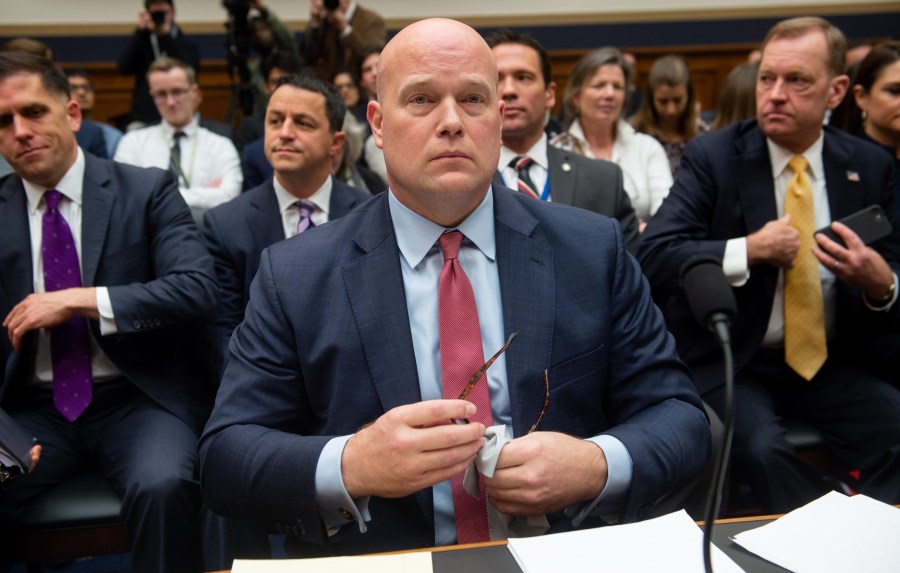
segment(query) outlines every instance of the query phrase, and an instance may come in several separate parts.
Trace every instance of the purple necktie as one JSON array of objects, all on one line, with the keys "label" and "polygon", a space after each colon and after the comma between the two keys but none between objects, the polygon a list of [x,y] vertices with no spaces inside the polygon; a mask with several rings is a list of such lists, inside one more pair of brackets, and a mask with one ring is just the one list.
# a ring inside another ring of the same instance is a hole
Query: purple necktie
[{"label": "purple necktie", "polygon": [[[90,350],[86,318],[76,317],[51,329],[50,333],[54,404],[62,415],[70,421],[76,420],[87,407],[92,398],[92,376]],[[46,209],[42,221],[42,255],[45,292],[82,287],[79,262],[74,240],[69,226],[57,209],[62,196],[58,190],[47,190],[44,195]]]},{"label": "purple necktie", "polygon": [[315,226],[314,222],[312,221],[311,216],[316,208],[315,204],[309,201],[297,201],[296,204],[300,213],[300,218],[297,227],[297,235]]}]

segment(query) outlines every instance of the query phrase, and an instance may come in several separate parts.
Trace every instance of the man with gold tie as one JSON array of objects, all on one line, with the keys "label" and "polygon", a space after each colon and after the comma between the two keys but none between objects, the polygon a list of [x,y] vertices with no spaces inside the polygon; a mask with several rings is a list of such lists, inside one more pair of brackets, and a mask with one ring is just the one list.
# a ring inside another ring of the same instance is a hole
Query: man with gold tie
[{"label": "man with gold tie", "polygon": [[[898,327],[897,282],[900,231],[891,196],[895,174],[890,158],[864,142],[822,125],[827,112],[842,101],[849,81],[842,73],[846,41],[840,31],[821,18],[803,17],[777,23],[766,36],[757,84],[757,117],[691,143],[669,198],[648,226],[640,253],[641,262],[703,398],[721,413],[723,406],[723,365],[718,347],[689,316],[678,279],[678,267],[693,254],[708,253],[720,258],[738,301],[738,313],[733,326],[736,371],[734,473],[750,484],[764,512],[786,512],[824,493],[829,487],[812,466],[800,460],[786,440],[782,417],[801,419],[817,426],[839,461],[860,471],[860,491],[889,503],[900,503],[900,391],[866,370],[866,341]],[[893,233],[869,246],[838,220],[875,203],[892,217]],[[830,225],[846,246],[814,232]]]}]

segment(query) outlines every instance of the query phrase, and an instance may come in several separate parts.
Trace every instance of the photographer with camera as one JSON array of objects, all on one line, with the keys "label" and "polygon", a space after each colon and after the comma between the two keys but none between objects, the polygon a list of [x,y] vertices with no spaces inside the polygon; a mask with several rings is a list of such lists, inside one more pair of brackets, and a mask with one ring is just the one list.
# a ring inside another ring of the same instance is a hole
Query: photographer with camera
[{"label": "photographer with camera", "polygon": [[131,108],[127,118],[120,126],[123,130],[146,126],[160,121],[160,116],[150,95],[147,80],[147,72],[153,61],[163,56],[175,58],[187,63],[195,70],[199,71],[200,63],[199,46],[186,37],[174,21],[175,9],[173,0],[144,0],[144,9],[139,13],[137,26],[133,35],[119,59],[117,66],[119,74],[134,75],[135,81],[132,96]]},{"label": "photographer with camera", "polygon": [[362,52],[370,46],[383,46],[385,41],[385,26],[384,21],[379,14],[358,5],[354,0],[312,0],[310,4],[311,9],[309,23],[303,38],[303,55],[306,62],[326,81],[330,81],[334,74],[341,68],[358,69]]}]

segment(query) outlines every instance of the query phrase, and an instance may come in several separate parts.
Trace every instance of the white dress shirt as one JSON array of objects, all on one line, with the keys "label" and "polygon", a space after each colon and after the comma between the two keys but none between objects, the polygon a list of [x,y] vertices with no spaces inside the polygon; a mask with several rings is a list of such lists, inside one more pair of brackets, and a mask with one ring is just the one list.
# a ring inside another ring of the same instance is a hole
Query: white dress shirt
[{"label": "white dress shirt", "polygon": [[177,130],[166,122],[126,133],[119,143],[114,160],[141,167],[156,167],[169,171],[171,150],[175,131],[182,131],[187,136],[180,139],[181,165],[185,178],[179,177],[179,189],[188,206],[197,210],[207,210],[236,197],[241,191],[243,178],[239,156],[232,142],[228,139],[199,126],[194,118],[187,126]]},{"label": "white dress shirt", "polygon": [[[542,196],[549,180],[549,163],[547,155],[547,134],[542,134],[541,138],[524,154],[532,159],[533,163],[528,168],[528,174],[535,186],[538,194]],[[506,186],[512,189],[517,189],[518,175],[515,169],[509,164],[512,160],[521,155],[502,145],[498,168]],[[552,190],[549,190],[546,201],[551,201]]]},{"label": "white dress shirt", "polygon": [[[55,187],[63,196],[57,208],[71,230],[81,268],[83,274],[82,247],[81,241],[82,227],[83,182],[85,167],[85,159],[82,151],[79,147],[76,161]],[[42,255],[42,224],[46,206],[43,196],[47,188],[22,180],[26,195],[31,247],[33,275],[33,288],[35,293],[45,293]],[[38,334],[38,342],[33,382],[38,385],[47,387],[52,386],[53,375],[50,346],[50,333],[45,329],[41,329]],[[121,373],[112,362],[102,351],[89,330],[91,353],[92,374],[95,382],[120,377]],[[100,317],[100,331],[104,335],[117,333],[111,301],[106,287],[98,286],[96,290],[96,299]]]},{"label": "white dress shirt", "polygon": [[[300,212],[297,203],[300,199],[288,192],[279,182],[277,177],[273,177],[273,184],[286,238],[290,238],[297,234],[297,228],[300,218]],[[312,195],[305,200],[315,204],[315,209],[310,217],[313,224],[317,226],[326,223],[329,219],[330,200],[333,184],[330,174],[321,187]]]},{"label": "white dress shirt", "polygon": [[[620,119],[616,125],[616,136],[610,160],[622,168],[624,187],[640,222],[646,222],[656,213],[672,186],[673,180],[667,156],[661,144],[652,136],[638,132],[627,122]],[[585,136],[580,122],[575,120],[566,132],[551,140],[552,145],[570,150],[576,150],[573,141],[577,142],[583,155],[596,159]]]}]

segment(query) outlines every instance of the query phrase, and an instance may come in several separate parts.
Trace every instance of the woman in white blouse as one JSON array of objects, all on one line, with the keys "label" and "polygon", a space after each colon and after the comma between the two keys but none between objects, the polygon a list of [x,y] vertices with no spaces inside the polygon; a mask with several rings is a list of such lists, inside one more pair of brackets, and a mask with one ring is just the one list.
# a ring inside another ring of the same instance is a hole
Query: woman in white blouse
[{"label": "woman in white blouse", "polygon": [[668,193],[673,181],[666,153],[658,141],[651,136],[637,132],[622,116],[626,105],[626,98],[631,81],[632,69],[616,48],[606,47],[588,53],[578,61],[574,67],[565,92],[563,103],[566,131],[553,139],[550,144],[593,158],[609,160],[619,165],[623,171],[625,188],[643,228],[648,220],[657,210]]}]

